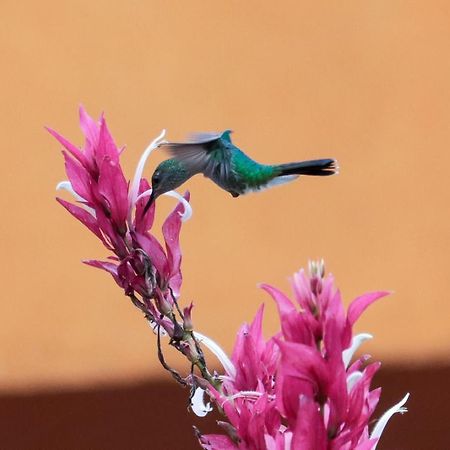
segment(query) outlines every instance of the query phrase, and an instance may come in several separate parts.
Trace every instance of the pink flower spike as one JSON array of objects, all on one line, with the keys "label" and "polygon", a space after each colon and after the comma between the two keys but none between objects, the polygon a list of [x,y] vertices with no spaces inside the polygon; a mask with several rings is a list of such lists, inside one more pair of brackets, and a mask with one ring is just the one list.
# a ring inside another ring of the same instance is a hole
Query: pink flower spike
[{"label": "pink flower spike", "polygon": [[[245,450],[253,449],[278,450],[374,450],[387,419],[395,412],[403,412],[402,403],[395,406],[384,415],[369,438],[368,425],[380,396],[380,389],[370,390],[372,379],[380,365],[375,363],[364,366],[367,357],[363,356],[349,367],[350,362],[357,348],[372,335],[365,333],[352,337],[352,326],[367,306],[387,293],[378,292],[361,296],[354,301],[346,314],[340,292],[336,290],[331,276],[325,277],[323,262],[310,264],[311,276],[300,270],[294,277],[293,282],[295,296],[300,306],[300,310],[279,290],[267,285],[260,286],[276,300],[282,332],[266,342],[262,336],[262,309],[259,309],[252,324],[242,326],[238,334],[232,355],[232,359],[235,369],[235,376],[222,376],[222,391],[213,386],[209,388],[210,397],[222,408],[237,436],[238,448]],[[210,449],[220,450],[220,446],[211,445]]]},{"label": "pink flower spike", "polygon": [[[141,177],[144,163],[150,151],[160,145],[163,134],[146,151],[138,166],[132,191],[120,165],[120,153],[110,133],[103,115],[96,121],[89,116],[81,105],[79,113],[81,128],[85,136],[84,150],[80,150],[52,130],[49,131],[66,149],[64,156],[69,181],[60,183],[57,187],[69,191],[82,206],[74,205],[60,199],[58,201],[95,234],[114,255],[117,266],[116,280],[131,298],[136,292],[142,299],[133,301],[141,310],[145,309],[151,317],[154,312],[159,318],[161,312],[158,307],[173,307],[168,291],[169,286],[174,294],[179,295],[182,280],[180,267],[181,261],[181,251],[179,247],[179,234],[181,227],[181,212],[190,210],[190,206],[184,198],[169,218],[163,231],[165,235],[166,250],[149,231],[153,224],[155,208],[154,204],[144,215],[145,199],[136,204],[137,197],[150,189],[149,183]],[[106,270],[114,270],[109,266],[89,263]],[[136,205],[136,216],[131,219],[131,212]],[[162,326],[168,329],[168,324],[163,322]]]}]

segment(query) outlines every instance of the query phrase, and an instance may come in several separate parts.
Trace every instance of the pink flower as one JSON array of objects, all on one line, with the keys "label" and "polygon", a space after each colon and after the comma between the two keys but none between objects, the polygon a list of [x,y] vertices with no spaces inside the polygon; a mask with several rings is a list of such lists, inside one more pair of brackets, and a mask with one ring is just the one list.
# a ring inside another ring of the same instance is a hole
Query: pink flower
[{"label": "pink flower", "polygon": [[209,386],[208,394],[224,411],[229,421],[227,439],[214,435],[199,436],[202,447],[213,450],[225,448],[253,449],[352,450],[374,450],[385,424],[392,414],[404,411],[403,406],[408,396],[383,416],[370,435],[368,428],[370,419],[378,402],[381,390],[369,387],[374,375],[379,367],[379,363],[366,364],[368,356],[364,356],[351,365],[349,363],[357,347],[371,335],[352,336],[352,328],[357,319],[370,304],[388,293],[374,292],[356,298],[345,312],[339,290],[334,289],[334,281],[331,275],[324,277],[323,263],[312,263],[310,267],[310,274],[306,275],[303,270],[293,276],[292,283],[296,305],[276,288],[266,285],[261,285],[277,303],[282,332],[266,341],[262,335],[262,323],[263,309],[259,309],[252,324],[243,326],[239,332],[231,360],[235,370],[234,375],[229,372],[222,378],[223,382],[220,390]]},{"label": "pink flower", "polygon": [[[144,214],[144,206],[151,189],[147,180],[141,177],[147,157],[162,141],[163,133],[151,143],[141,159],[132,182],[127,181],[120,164],[120,157],[123,149],[117,147],[109,131],[103,114],[98,122],[93,120],[81,106],[80,111],[80,124],[85,137],[84,149],[80,149],[53,130],[47,129],[64,147],[63,153],[68,181],[60,183],[58,187],[70,191],[77,200],[77,204],[70,203],[60,198],[56,198],[66,209],[100,239],[107,249],[113,253],[108,261],[90,260],[84,263],[108,271],[116,282],[144,311],[148,316],[161,315],[156,311],[173,308],[173,301],[179,294],[182,280],[181,269],[181,255],[179,237],[182,221],[190,215],[189,196],[187,192],[182,199],[177,193],[169,193],[181,201],[163,223],[164,246],[150,233],[155,213],[155,204]],[[168,321],[162,322],[167,332],[173,332],[173,328]],[[134,294],[141,296],[142,302],[138,304]],[[155,304],[151,303],[151,299],[155,300]]]}]

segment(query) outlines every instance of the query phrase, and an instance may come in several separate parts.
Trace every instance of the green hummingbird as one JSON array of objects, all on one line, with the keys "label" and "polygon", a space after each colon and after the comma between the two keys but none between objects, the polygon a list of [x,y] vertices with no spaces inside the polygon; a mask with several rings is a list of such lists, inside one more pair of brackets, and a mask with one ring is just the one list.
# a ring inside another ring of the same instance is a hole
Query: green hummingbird
[{"label": "green hummingbird", "polygon": [[231,129],[220,133],[201,133],[193,134],[187,142],[175,143],[162,143],[161,147],[167,149],[172,157],[160,163],[152,175],[152,192],[144,211],[148,209],[153,201],[159,196],[167,191],[174,190],[194,175],[201,173],[234,197],[291,181],[302,175],[327,176],[337,173],[337,164],[335,159],[322,159],[282,164],[269,165],[261,164],[253,160],[231,142]]}]

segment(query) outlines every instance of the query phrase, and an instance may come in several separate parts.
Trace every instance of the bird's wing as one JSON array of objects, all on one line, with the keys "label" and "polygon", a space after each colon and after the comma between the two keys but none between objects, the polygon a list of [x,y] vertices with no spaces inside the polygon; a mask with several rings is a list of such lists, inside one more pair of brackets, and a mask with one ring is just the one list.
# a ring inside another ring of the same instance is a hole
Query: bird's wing
[{"label": "bird's wing", "polygon": [[199,144],[206,143],[218,140],[221,137],[222,133],[218,132],[193,132],[188,135],[186,143]]},{"label": "bird's wing", "polygon": [[168,143],[162,144],[162,148],[168,150],[171,156],[184,162],[189,169],[195,172],[202,172],[207,176],[211,178],[216,176],[222,179],[227,178],[230,172],[230,150],[226,144],[225,146],[221,140],[224,135],[229,136],[229,130],[219,133],[197,133],[190,135],[186,142],[172,143]]}]

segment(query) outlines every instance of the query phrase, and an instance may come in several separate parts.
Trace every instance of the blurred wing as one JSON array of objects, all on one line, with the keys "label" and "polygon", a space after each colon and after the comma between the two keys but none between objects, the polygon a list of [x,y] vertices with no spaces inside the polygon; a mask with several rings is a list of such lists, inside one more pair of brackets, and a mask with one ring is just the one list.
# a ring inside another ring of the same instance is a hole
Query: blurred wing
[{"label": "blurred wing", "polygon": [[231,153],[229,148],[221,142],[222,133],[211,132],[213,133],[197,133],[191,134],[186,142],[163,144],[161,147],[169,152],[172,157],[184,162],[189,169],[195,172],[202,172],[207,176],[211,178],[218,177],[223,178],[227,178],[230,170]]},{"label": "blurred wing", "polygon": [[221,137],[222,133],[218,132],[195,132],[189,134],[186,143],[197,144],[201,144],[216,141]]}]

